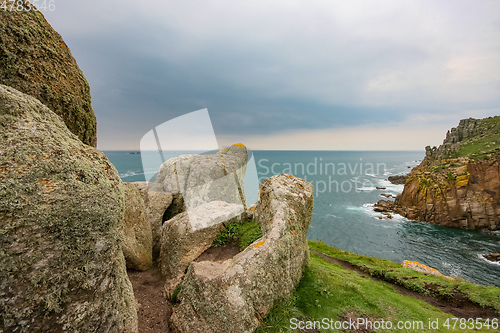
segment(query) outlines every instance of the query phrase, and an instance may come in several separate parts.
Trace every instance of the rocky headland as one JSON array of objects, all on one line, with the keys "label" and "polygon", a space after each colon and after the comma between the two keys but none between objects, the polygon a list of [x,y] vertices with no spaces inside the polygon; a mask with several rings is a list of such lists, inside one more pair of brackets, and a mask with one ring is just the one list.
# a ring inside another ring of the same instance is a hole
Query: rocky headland
[{"label": "rocky headland", "polygon": [[479,229],[496,230],[500,229],[500,116],[481,119],[463,119],[456,128],[451,129],[447,134],[443,144],[438,147],[426,147],[426,155],[423,161],[406,176],[404,190],[394,201],[382,200],[375,205],[376,210],[382,212],[394,212],[413,220],[424,221],[446,226],[468,229]]}]

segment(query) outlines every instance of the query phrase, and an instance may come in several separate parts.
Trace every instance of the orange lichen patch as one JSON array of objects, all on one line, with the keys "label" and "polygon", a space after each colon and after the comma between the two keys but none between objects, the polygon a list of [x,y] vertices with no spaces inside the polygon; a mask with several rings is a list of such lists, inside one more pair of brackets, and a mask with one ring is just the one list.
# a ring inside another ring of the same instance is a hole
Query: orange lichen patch
[{"label": "orange lichen patch", "polygon": [[262,241],[257,243],[253,245],[253,248],[255,248],[259,247],[265,243],[265,240]]},{"label": "orange lichen patch", "polygon": [[291,179],[296,178],[295,176],[291,175],[286,175],[287,178]]},{"label": "orange lichen patch", "polygon": [[44,185],[44,191],[47,192],[53,191],[53,190],[58,188],[58,186],[50,179],[43,178],[39,180],[39,182],[43,187]]},{"label": "orange lichen patch", "polygon": [[67,48],[67,46],[63,41],[61,44],[62,48]]},{"label": "orange lichen patch", "polygon": [[403,267],[415,270],[423,273],[427,273],[439,276],[444,276],[444,275],[440,273],[440,272],[433,268],[422,264],[418,262],[414,261],[405,260],[402,264]]},{"label": "orange lichen patch", "polygon": [[231,146],[233,146],[237,147],[246,148],[246,146],[244,144],[240,143],[236,143]]},{"label": "orange lichen patch", "polygon": [[254,204],[249,207],[251,210],[256,210],[256,205]]},{"label": "orange lichen patch", "polygon": [[25,164],[26,165],[22,165],[16,169],[16,173],[21,174],[25,173],[30,167],[31,166],[29,166]]}]

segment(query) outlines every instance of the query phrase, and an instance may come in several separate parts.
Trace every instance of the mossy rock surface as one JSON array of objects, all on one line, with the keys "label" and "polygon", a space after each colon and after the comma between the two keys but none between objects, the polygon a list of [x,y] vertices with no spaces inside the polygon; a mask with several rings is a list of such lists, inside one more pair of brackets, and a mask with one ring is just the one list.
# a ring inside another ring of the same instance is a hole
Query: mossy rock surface
[{"label": "mossy rock surface", "polygon": [[16,11],[18,10],[8,11],[0,10],[0,83],[14,88],[36,98],[57,114],[62,117],[68,129],[87,145],[96,146],[96,118],[91,105],[91,98],[89,84],[77,64],[64,40],[50,25],[39,11],[32,10]]},{"label": "mossy rock surface", "polygon": [[81,142],[64,124],[60,117],[50,110],[39,101],[12,88],[0,85],[0,315],[0,332],[133,332],[137,327],[135,303],[131,284],[127,276],[121,245],[124,198],[122,183],[117,172],[103,153]]}]

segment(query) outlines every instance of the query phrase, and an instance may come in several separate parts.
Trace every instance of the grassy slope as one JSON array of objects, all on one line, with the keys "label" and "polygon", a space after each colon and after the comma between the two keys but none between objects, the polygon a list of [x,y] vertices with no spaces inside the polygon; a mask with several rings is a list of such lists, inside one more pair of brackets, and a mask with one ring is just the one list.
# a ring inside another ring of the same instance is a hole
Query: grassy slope
[{"label": "grassy slope", "polygon": [[[346,313],[353,313],[360,318],[368,318],[373,321],[384,319],[392,321],[395,326],[398,321],[422,321],[426,328],[429,318],[438,319],[441,324],[453,316],[443,312],[423,301],[399,294],[388,282],[374,281],[368,277],[329,262],[312,253],[310,266],[304,273],[302,280],[292,296],[289,300],[281,302],[274,307],[256,332],[290,332],[290,318],[300,318],[304,320],[322,320],[322,318],[330,318],[334,320],[345,320]],[[446,297],[446,293],[458,286],[461,291],[469,295],[471,299],[481,304],[492,306],[500,312],[500,289],[493,287],[484,287],[465,282],[451,281],[443,278],[426,275],[404,268],[399,264],[385,260],[356,255],[330,247],[321,242],[309,241],[310,248],[336,258],[348,261],[357,266],[376,275],[404,283],[410,289],[424,292],[423,284],[428,283],[437,284],[442,297]],[[399,332],[437,332],[431,329],[417,329],[398,330],[394,329]],[[469,330],[457,328],[445,332],[465,332]],[[497,332],[498,330],[482,328],[479,332]],[[339,330],[319,330],[323,332],[335,332]],[[373,330],[381,333],[387,330]]]},{"label": "grassy slope", "polygon": [[472,159],[482,159],[490,157],[492,155],[500,155],[500,116],[495,116],[497,117],[483,119],[480,125],[481,129],[479,132],[480,134],[475,137],[470,138],[463,142],[458,151],[454,152],[451,157],[468,157]]}]

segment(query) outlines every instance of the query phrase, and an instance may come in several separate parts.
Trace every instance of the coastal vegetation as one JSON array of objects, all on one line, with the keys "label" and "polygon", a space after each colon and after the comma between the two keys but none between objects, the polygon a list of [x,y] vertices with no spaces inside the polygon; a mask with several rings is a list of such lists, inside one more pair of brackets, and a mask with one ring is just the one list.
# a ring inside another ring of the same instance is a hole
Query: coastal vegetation
[{"label": "coastal vegetation", "polygon": [[240,250],[244,250],[245,248],[256,240],[262,237],[262,232],[260,227],[258,223],[254,220],[250,220],[243,223],[234,222],[228,225],[214,240],[212,244],[213,247],[219,247],[227,243],[231,243],[232,242],[237,244]]},{"label": "coastal vegetation", "polygon": [[[424,300],[429,299],[452,305],[460,301],[479,311],[483,309],[491,318],[484,315],[475,328],[482,327],[473,331],[486,332],[497,332],[496,325],[491,326],[500,313],[500,289],[496,287],[487,287],[476,285],[460,279],[453,279],[421,273],[404,267],[397,263],[386,260],[354,254],[331,247],[319,241],[309,241],[311,256],[310,266],[305,270],[301,281],[291,297],[275,305],[256,332],[294,332],[291,328],[301,320],[303,324],[321,321],[326,318],[336,321],[369,321],[373,322],[390,321],[395,327],[399,321],[408,325],[395,331],[402,332],[434,332],[439,330],[429,327],[430,322],[438,320],[440,331],[459,332],[468,331],[460,327],[461,322],[467,323],[465,317],[461,320]],[[370,329],[366,324],[361,332],[386,331],[382,329]],[[331,328],[320,332],[343,332],[346,330]],[[453,330],[453,322],[458,323]],[[422,296],[420,300],[414,296]]]}]

